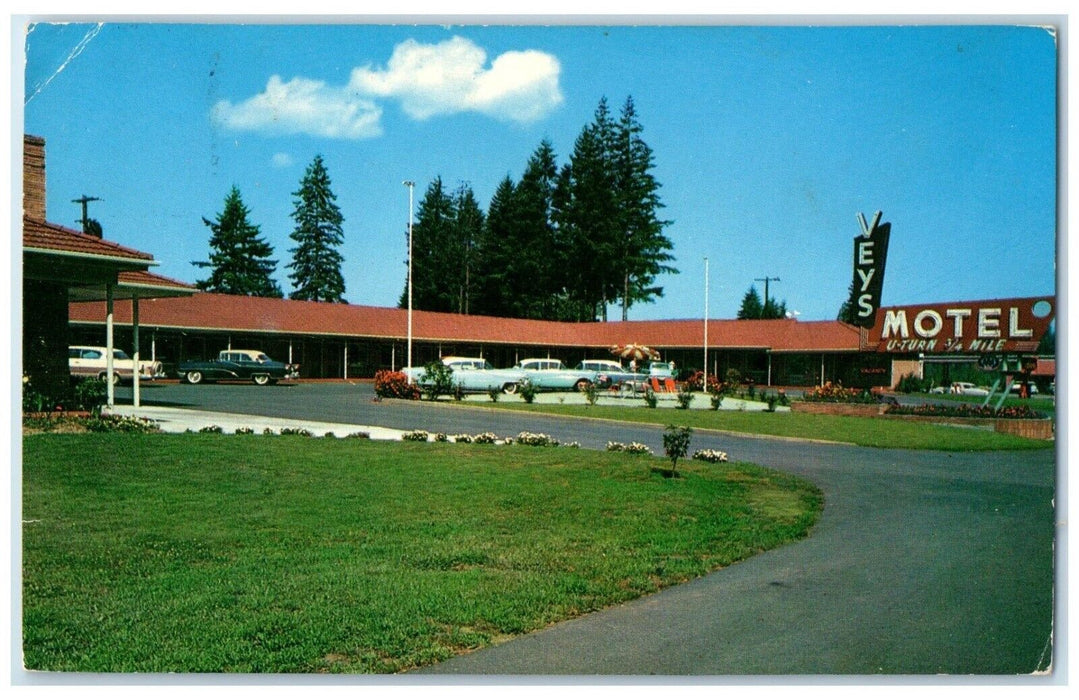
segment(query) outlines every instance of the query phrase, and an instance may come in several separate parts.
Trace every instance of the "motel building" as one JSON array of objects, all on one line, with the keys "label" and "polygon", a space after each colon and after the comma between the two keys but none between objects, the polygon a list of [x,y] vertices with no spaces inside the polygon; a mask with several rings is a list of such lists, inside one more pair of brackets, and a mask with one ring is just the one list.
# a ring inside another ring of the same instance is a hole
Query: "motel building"
[{"label": "motel building", "polygon": [[[40,384],[66,381],[67,345],[100,345],[120,348],[133,357],[161,361],[172,375],[180,361],[212,358],[228,348],[259,349],[274,359],[300,365],[300,379],[355,380],[371,379],[378,370],[401,370],[408,354],[408,313],[405,309],[227,295],[197,291],[189,284],[153,274],[153,255],[47,222],[45,208],[45,141],[38,137],[24,137],[23,302],[23,371]],[[585,359],[611,359],[610,347],[632,343],[650,346],[684,372],[706,368],[710,376],[724,377],[730,368],[758,386],[809,387],[831,382],[850,387],[893,387],[905,375],[922,376],[927,362],[980,363],[987,368],[1007,367],[1008,360],[1032,377],[1047,384],[1055,372],[1052,361],[1033,355],[1055,312],[1054,296],[878,308],[871,328],[834,321],[691,319],[578,323],[485,317],[414,310],[412,364],[421,365],[447,355],[483,357],[496,367],[507,367],[529,357],[552,357],[572,366]]]}]

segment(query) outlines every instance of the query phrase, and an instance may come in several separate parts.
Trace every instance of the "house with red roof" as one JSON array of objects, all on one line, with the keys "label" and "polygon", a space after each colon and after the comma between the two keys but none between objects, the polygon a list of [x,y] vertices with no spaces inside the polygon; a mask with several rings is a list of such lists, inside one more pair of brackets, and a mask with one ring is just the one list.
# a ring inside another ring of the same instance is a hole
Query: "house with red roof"
[{"label": "house with red roof", "polygon": [[[104,300],[107,308],[102,309],[100,319],[105,330],[97,344],[112,346],[112,318],[108,311],[118,299],[126,300],[136,320],[139,300],[143,298],[192,294],[195,287],[149,272],[149,268],[157,264],[152,255],[98,237],[48,222],[46,214],[45,140],[27,134],[24,138],[23,169],[24,196],[23,203],[22,308],[23,374],[35,391],[51,397],[63,397],[69,389],[68,350],[71,338],[69,330],[69,302]],[[136,323],[130,327],[131,336],[139,338]],[[110,384],[109,403],[114,399]]]}]

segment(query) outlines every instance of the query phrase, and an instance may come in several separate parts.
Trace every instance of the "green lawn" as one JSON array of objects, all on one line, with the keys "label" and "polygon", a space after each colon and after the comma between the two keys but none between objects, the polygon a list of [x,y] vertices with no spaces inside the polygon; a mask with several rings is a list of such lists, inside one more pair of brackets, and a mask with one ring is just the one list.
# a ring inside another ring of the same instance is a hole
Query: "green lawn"
[{"label": "green lawn", "polygon": [[23,439],[23,612],[25,665],[34,670],[105,672],[393,672],[424,665],[691,578],[807,535],[823,507],[820,491],[805,481],[747,464],[680,463],[681,479],[667,479],[651,471],[666,459],[565,448],[371,442],[357,439],[214,435],[42,434]]},{"label": "green lawn", "polygon": [[1044,449],[1053,445],[1051,441],[1032,440],[984,429],[957,427],[896,419],[820,415],[792,412],[682,410],[673,408],[651,409],[643,406],[621,406],[554,404],[532,404],[501,402],[492,404],[470,403],[469,407],[481,407],[496,410],[513,410],[661,425],[673,424],[696,428],[769,436],[799,438],[849,443],[870,447],[960,451],[981,451],[1031,449]]}]

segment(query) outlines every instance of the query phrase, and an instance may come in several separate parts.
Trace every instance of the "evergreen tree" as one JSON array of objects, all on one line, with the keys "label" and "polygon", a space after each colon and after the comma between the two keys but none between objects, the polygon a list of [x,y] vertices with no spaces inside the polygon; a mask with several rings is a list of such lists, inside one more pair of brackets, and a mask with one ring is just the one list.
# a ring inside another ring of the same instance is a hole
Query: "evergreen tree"
[{"label": "evergreen tree", "polygon": [[225,199],[224,209],[213,222],[203,217],[204,224],[211,229],[209,261],[192,262],[195,266],[211,268],[210,278],[196,282],[197,288],[207,291],[230,294],[279,298],[283,296],[278,284],[272,279],[278,261],[270,259],[274,248],[261,238],[259,227],[248,222],[249,211],[243,202],[238,188],[234,185]]},{"label": "evergreen tree", "polygon": [[755,287],[751,286],[744,296],[739,310],[737,315],[737,319],[741,320],[762,318],[764,307],[760,296]]},{"label": "evergreen tree", "polygon": [[294,271],[289,277],[293,283],[292,299],[337,302],[342,303],[345,286],[341,271],[342,257],[336,248],[343,243],[343,217],[336,203],[330,180],[321,156],[317,155],[306,171],[298,191],[294,192],[294,210],[292,214],[296,227],[290,236],[298,245],[290,250],[294,260],[287,266]]},{"label": "evergreen tree", "polygon": [[613,127],[604,99],[597,110],[595,121],[584,128],[576,140],[570,161],[559,177],[557,220],[567,256],[566,290],[571,304],[579,309],[580,315],[576,320],[606,319],[606,304],[609,299],[616,298],[621,272],[613,261],[618,260],[620,245],[620,220],[614,167],[610,154],[614,142]]},{"label": "evergreen tree", "polygon": [[849,324],[854,324],[856,320],[855,313],[855,300],[856,290],[854,281],[852,281],[848,291],[848,296],[839,309],[837,316],[837,320]]},{"label": "evergreen tree", "polygon": [[482,239],[485,216],[469,186],[462,184],[454,195],[454,231],[451,244],[453,255],[458,256],[458,264],[449,271],[454,274],[453,283],[457,290],[457,313],[471,314],[473,301],[477,294],[477,266],[478,248]]},{"label": "evergreen tree", "polygon": [[512,273],[506,281],[506,291],[514,301],[511,305],[514,317],[551,319],[555,317],[554,295],[562,285],[563,274],[562,251],[557,241],[554,223],[551,217],[553,196],[558,170],[554,150],[549,141],[544,140],[529,159],[521,179],[514,192],[514,245],[517,254],[512,258]]},{"label": "evergreen tree", "polygon": [[476,255],[476,268],[484,272],[474,283],[476,293],[474,314],[510,317],[503,287],[510,274],[514,252],[511,236],[514,229],[513,216],[515,185],[508,175],[499,183],[489,205]]},{"label": "evergreen tree", "polygon": [[669,253],[673,244],[663,233],[663,228],[671,223],[657,219],[657,211],[663,207],[658,195],[659,184],[651,173],[654,166],[653,152],[640,136],[642,129],[637,117],[632,97],[627,97],[621,113],[614,155],[622,240],[619,263],[622,275],[620,294],[623,320],[628,320],[628,309],[636,302],[648,302],[663,294],[663,288],[654,284],[656,276],[662,273],[677,273],[676,269],[666,264],[674,259]]},{"label": "evergreen tree", "polygon": [[[453,242],[456,214],[453,199],[446,193],[440,176],[436,178],[429,186],[418,207],[412,233],[413,308],[450,313],[457,310],[458,289],[451,284],[446,284],[448,272],[460,265],[460,260],[454,258]],[[408,279],[400,300],[400,307],[407,308],[408,288]]]},{"label": "evergreen tree", "polygon": [[778,302],[774,299],[762,300],[755,286],[751,286],[744,296],[737,316],[738,320],[753,319],[776,319],[785,318],[787,311],[786,301]]}]

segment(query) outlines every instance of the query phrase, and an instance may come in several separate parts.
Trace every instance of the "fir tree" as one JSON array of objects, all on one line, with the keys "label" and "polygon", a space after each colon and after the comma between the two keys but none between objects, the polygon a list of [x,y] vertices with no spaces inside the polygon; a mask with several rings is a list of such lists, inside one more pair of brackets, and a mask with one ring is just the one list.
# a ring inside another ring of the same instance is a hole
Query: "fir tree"
[{"label": "fir tree", "polygon": [[456,312],[468,315],[472,312],[472,304],[477,294],[476,287],[476,277],[478,250],[482,237],[485,216],[476,199],[472,190],[468,185],[462,184],[455,193],[453,199],[454,218],[451,245],[452,255],[458,258],[456,266],[451,264],[452,284],[457,288]]},{"label": "fir tree", "polygon": [[763,318],[763,304],[760,296],[755,287],[751,286],[744,296],[739,310],[736,318],[740,320]]},{"label": "fir tree", "polygon": [[658,195],[659,184],[652,174],[654,159],[652,150],[641,137],[642,128],[638,120],[632,97],[627,97],[621,113],[614,156],[622,239],[620,262],[622,277],[620,294],[623,320],[628,320],[628,310],[635,302],[648,302],[663,294],[663,288],[654,284],[655,278],[662,273],[677,273],[676,269],[667,264],[674,259],[669,252],[673,244],[663,233],[663,228],[672,222],[657,219],[658,210],[663,207]]},{"label": "fir tree", "polygon": [[290,250],[294,258],[288,266],[293,271],[289,276],[293,284],[292,299],[344,303],[345,286],[341,271],[343,258],[336,248],[343,243],[343,217],[336,203],[330,180],[321,156],[317,155],[307,169],[298,190],[294,194],[294,210],[292,216],[297,226],[289,237],[298,244]]},{"label": "fir tree", "polygon": [[[455,259],[452,245],[456,214],[453,200],[445,191],[441,177],[437,177],[429,186],[418,206],[412,233],[413,308],[450,313],[457,310],[455,302],[459,291],[452,285],[446,284],[450,270],[455,269],[460,265],[460,259]],[[399,306],[407,307],[408,283],[406,278],[406,286],[402,293]]]},{"label": "fir tree", "polygon": [[203,217],[204,224],[211,229],[209,261],[192,262],[195,266],[211,268],[210,278],[196,282],[197,288],[207,291],[229,294],[281,298],[283,293],[272,277],[278,261],[270,259],[273,254],[273,247],[261,238],[259,227],[248,222],[249,211],[243,202],[238,188],[234,185],[225,199],[224,209],[213,222]]}]

